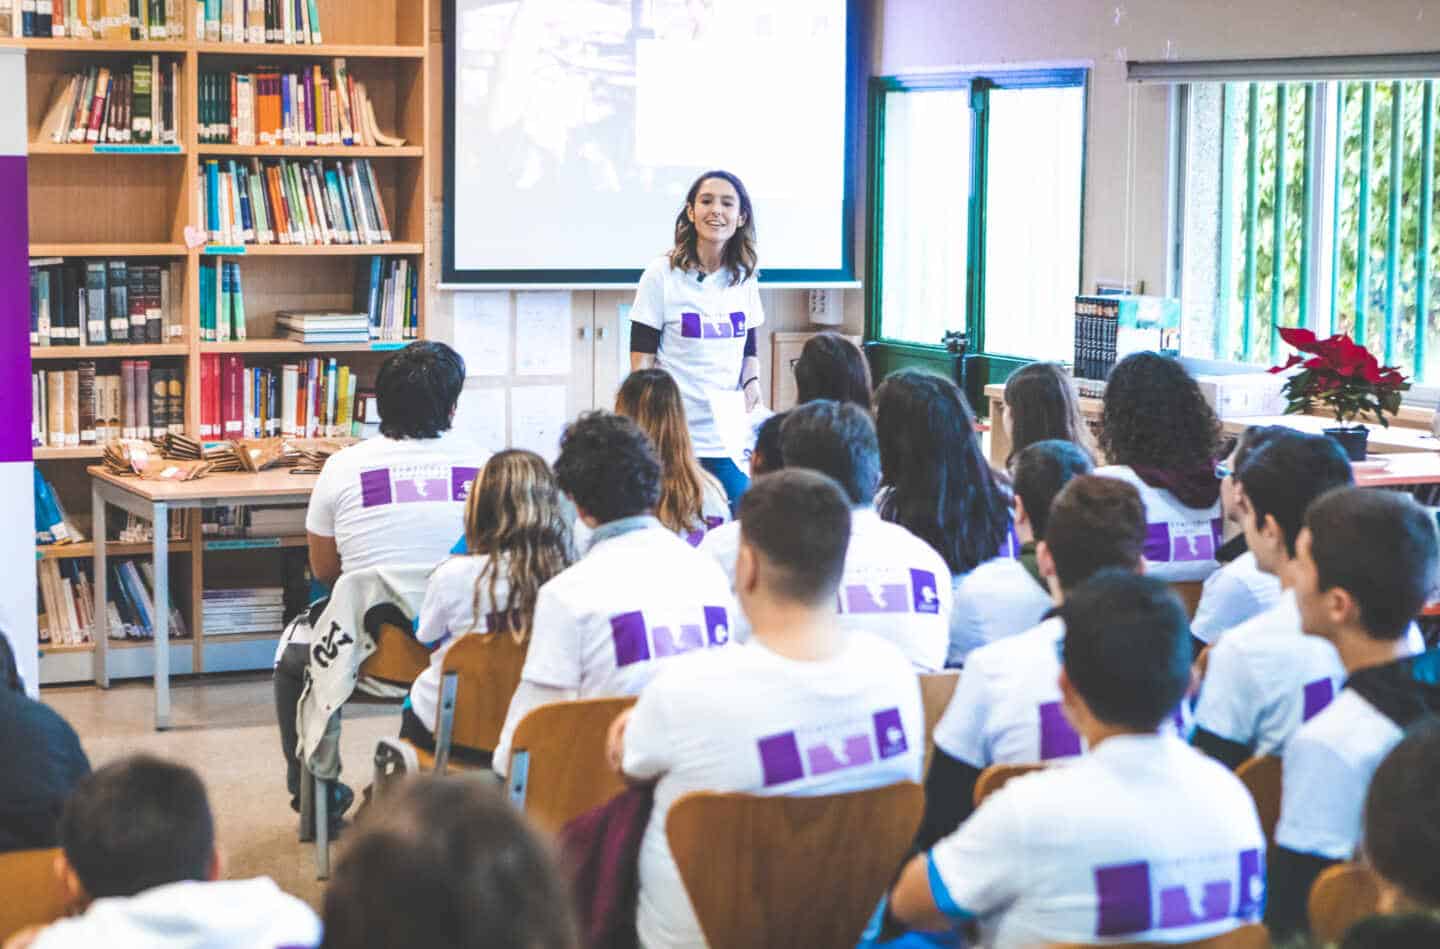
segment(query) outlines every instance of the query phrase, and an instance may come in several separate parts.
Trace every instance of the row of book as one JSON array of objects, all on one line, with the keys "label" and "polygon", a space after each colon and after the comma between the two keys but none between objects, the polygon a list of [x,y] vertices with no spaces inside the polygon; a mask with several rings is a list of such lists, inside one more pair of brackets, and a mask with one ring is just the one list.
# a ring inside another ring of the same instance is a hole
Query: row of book
[{"label": "row of book", "polygon": [[219,244],[283,244],[312,245],[388,243],[393,239],[378,180],[369,160],[299,161],[250,158],[250,162],[207,160],[200,169],[199,187],[200,213],[210,240]]},{"label": "row of book", "polygon": [[132,63],[128,69],[94,65],[84,72],[69,75],[60,86],[42,123],[38,138],[56,143],[127,144],[155,144],[174,145],[179,142],[180,89],[178,62],[155,56]]},{"label": "row of book", "polygon": [[400,146],[405,140],[382,133],[364,85],[350,75],[344,59],[333,59],[329,74],[318,64],[286,71],[275,68],[249,73],[202,73],[199,77],[199,142],[251,146]]},{"label": "row of book", "polygon": [[201,524],[202,534],[206,539],[217,538],[269,537],[299,536],[305,533],[306,506],[300,505],[254,507],[246,505],[226,505],[201,508]]},{"label": "row of book", "polygon": [[97,373],[95,361],[80,360],[74,368],[32,370],[32,446],[62,448],[102,444],[117,438],[162,438],[169,433],[184,433],[184,372],[178,368],[151,367],[150,360],[121,360],[118,373]]},{"label": "row of book", "polygon": [[65,38],[113,41],[138,40],[177,40],[185,37],[184,0],[0,0],[0,36],[36,38]]},{"label": "row of book", "polygon": [[298,437],[367,437],[379,428],[373,391],[359,389],[358,376],[349,366],[340,366],[335,358],[316,358],[274,366],[247,366],[240,355],[201,354],[201,440],[287,436]]},{"label": "row of book", "polygon": [[171,266],[114,259],[81,260],[57,258],[33,258],[29,261],[30,297],[30,344],[40,346],[84,345],[97,346],[113,343],[159,343],[184,341],[184,318],[171,292]]},{"label": "row of book", "polygon": [[[91,565],[83,559],[46,560],[40,562],[37,574],[41,612],[39,616],[39,642],[54,645],[78,645],[94,641],[94,598]],[[108,561],[106,608],[109,638],[113,640],[144,640],[154,638],[154,578],[152,562],[126,558]],[[180,610],[176,609],[172,598],[169,604],[169,635],[172,640],[189,638],[188,626]]]},{"label": "row of book", "polygon": [[[313,345],[362,344],[371,341],[397,342],[418,337],[419,273],[409,259],[372,257],[357,270],[354,310],[278,310],[276,324],[278,337]],[[238,260],[201,261],[199,276],[200,310],[200,339],[205,342],[245,341],[248,337],[242,270]]]},{"label": "row of book", "polygon": [[199,274],[200,312],[200,340],[208,342],[243,341],[247,339],[246,321],[240,264],[235,261],[217,260],[213,262],[202,261]]},{"label": "row of book", "polygon": [[202,593],[202,625],[205,635],[270,634],[278,635],[283,631],[286,617],[284,589],[281,585],[237,588],[205,588]]},{"label": "row of book", "polygon": [[84,535],[69,517],[58,494],[38,466],[33,466],[34,517],[35,521],[35,541],[36,545],[65,544],[78,542],[84,540]]},{"label": "row of book", "polygon": [[197,29],[203,23],[203,38],[209,42],[297,45],[317,45],[323,42],[317,0],[195,0]]}]

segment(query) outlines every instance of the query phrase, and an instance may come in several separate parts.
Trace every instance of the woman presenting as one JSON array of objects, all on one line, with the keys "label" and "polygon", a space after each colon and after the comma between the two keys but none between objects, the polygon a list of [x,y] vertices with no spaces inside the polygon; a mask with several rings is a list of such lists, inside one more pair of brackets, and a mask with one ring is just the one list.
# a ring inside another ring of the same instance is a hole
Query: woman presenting
[{"label": "woman presenting", "polygon": [[631,370],[656,367],[669,371],[679,387],[695,452],[704,468],[721,481],[732,508],[748,485],[748,479],[734,461],[714,418],[710,400],[712,393],[743,390],[746,410],[754,409],[762,398],[754,330],[765,320],[759,292],[754,219],[749,195],[738,177],[724,171],[709,171],[693,182],[675,223],[674,248],[651,263],[642,274],[631,314]]}]

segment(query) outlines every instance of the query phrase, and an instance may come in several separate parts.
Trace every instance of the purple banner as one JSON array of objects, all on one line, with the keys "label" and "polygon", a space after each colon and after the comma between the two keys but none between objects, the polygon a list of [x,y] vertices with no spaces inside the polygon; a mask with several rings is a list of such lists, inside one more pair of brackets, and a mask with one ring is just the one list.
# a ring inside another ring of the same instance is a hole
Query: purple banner
[{"label": "purple banner", "polygon": [[1306,684],[1303,689],[1303,721],[1308,721],[1329,705],[1334,697],[1334,687],[1332,681],[1327,677]]},{"label": "purple banner", "polygon": [[[29,294],[27,165],[25,155],[0,156],[0,247],[0,311],[12,314],[4,322],[6,335],[0,342],[0,403],[10,407],[7,417],[11,420],[0,426],[0,462],[30,462],[33,458],[30,429],[32,424],[31,371],[28,331]],[[18,108],[24,112],[23,83]]]},{"label": "purple banner", "polygon": [[1147,525],[1144,553],[1146,560],[1152,562],[1197,562],[1215,559],[1215,552],[1220,545],[1222,534],[1222,521],[1218,517],[1210,521],[1209,531],[1179,533],[1172,530],[1169,523],[1153,523]]}]

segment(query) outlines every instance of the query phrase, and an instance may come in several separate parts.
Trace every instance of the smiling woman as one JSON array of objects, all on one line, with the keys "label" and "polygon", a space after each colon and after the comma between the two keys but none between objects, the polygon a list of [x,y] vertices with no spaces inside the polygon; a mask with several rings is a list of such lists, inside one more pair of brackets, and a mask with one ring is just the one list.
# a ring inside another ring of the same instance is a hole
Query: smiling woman
[{"label": "smiling woman", "polygon": [[679,387],[694,449],[703,466],[721,481],[732,507],[749,483],[736,464],[715,420],[711,398],[723,392],[743,391],[746,410],[754,409],[762,397],[754,330],[765,320],[757,283],[756,227],[750,197],[739,177],[719,169],[702,174],[691,186],[675,223],[673,249],[652,262],[643,273],[631,313],[631,369],[659,368],[671,373]]}]

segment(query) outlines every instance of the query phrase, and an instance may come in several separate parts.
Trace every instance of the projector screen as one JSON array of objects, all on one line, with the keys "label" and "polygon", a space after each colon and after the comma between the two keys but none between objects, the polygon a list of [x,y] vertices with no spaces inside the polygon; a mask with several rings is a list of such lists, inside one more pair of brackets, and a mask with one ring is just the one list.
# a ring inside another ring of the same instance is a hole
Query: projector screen
[{"label": "projector screen", "polygon": [[668,251],[688,187],[705,169],[725,169],[741,177],[753,201],[762,281],[823,283],[854,280],[849,196],[853,191],[851,159],[859,88],[854,0],[447,0],[445,37],[446,127],[444,282],[502,285],[545,283],[633,283],[650,260]]}]

